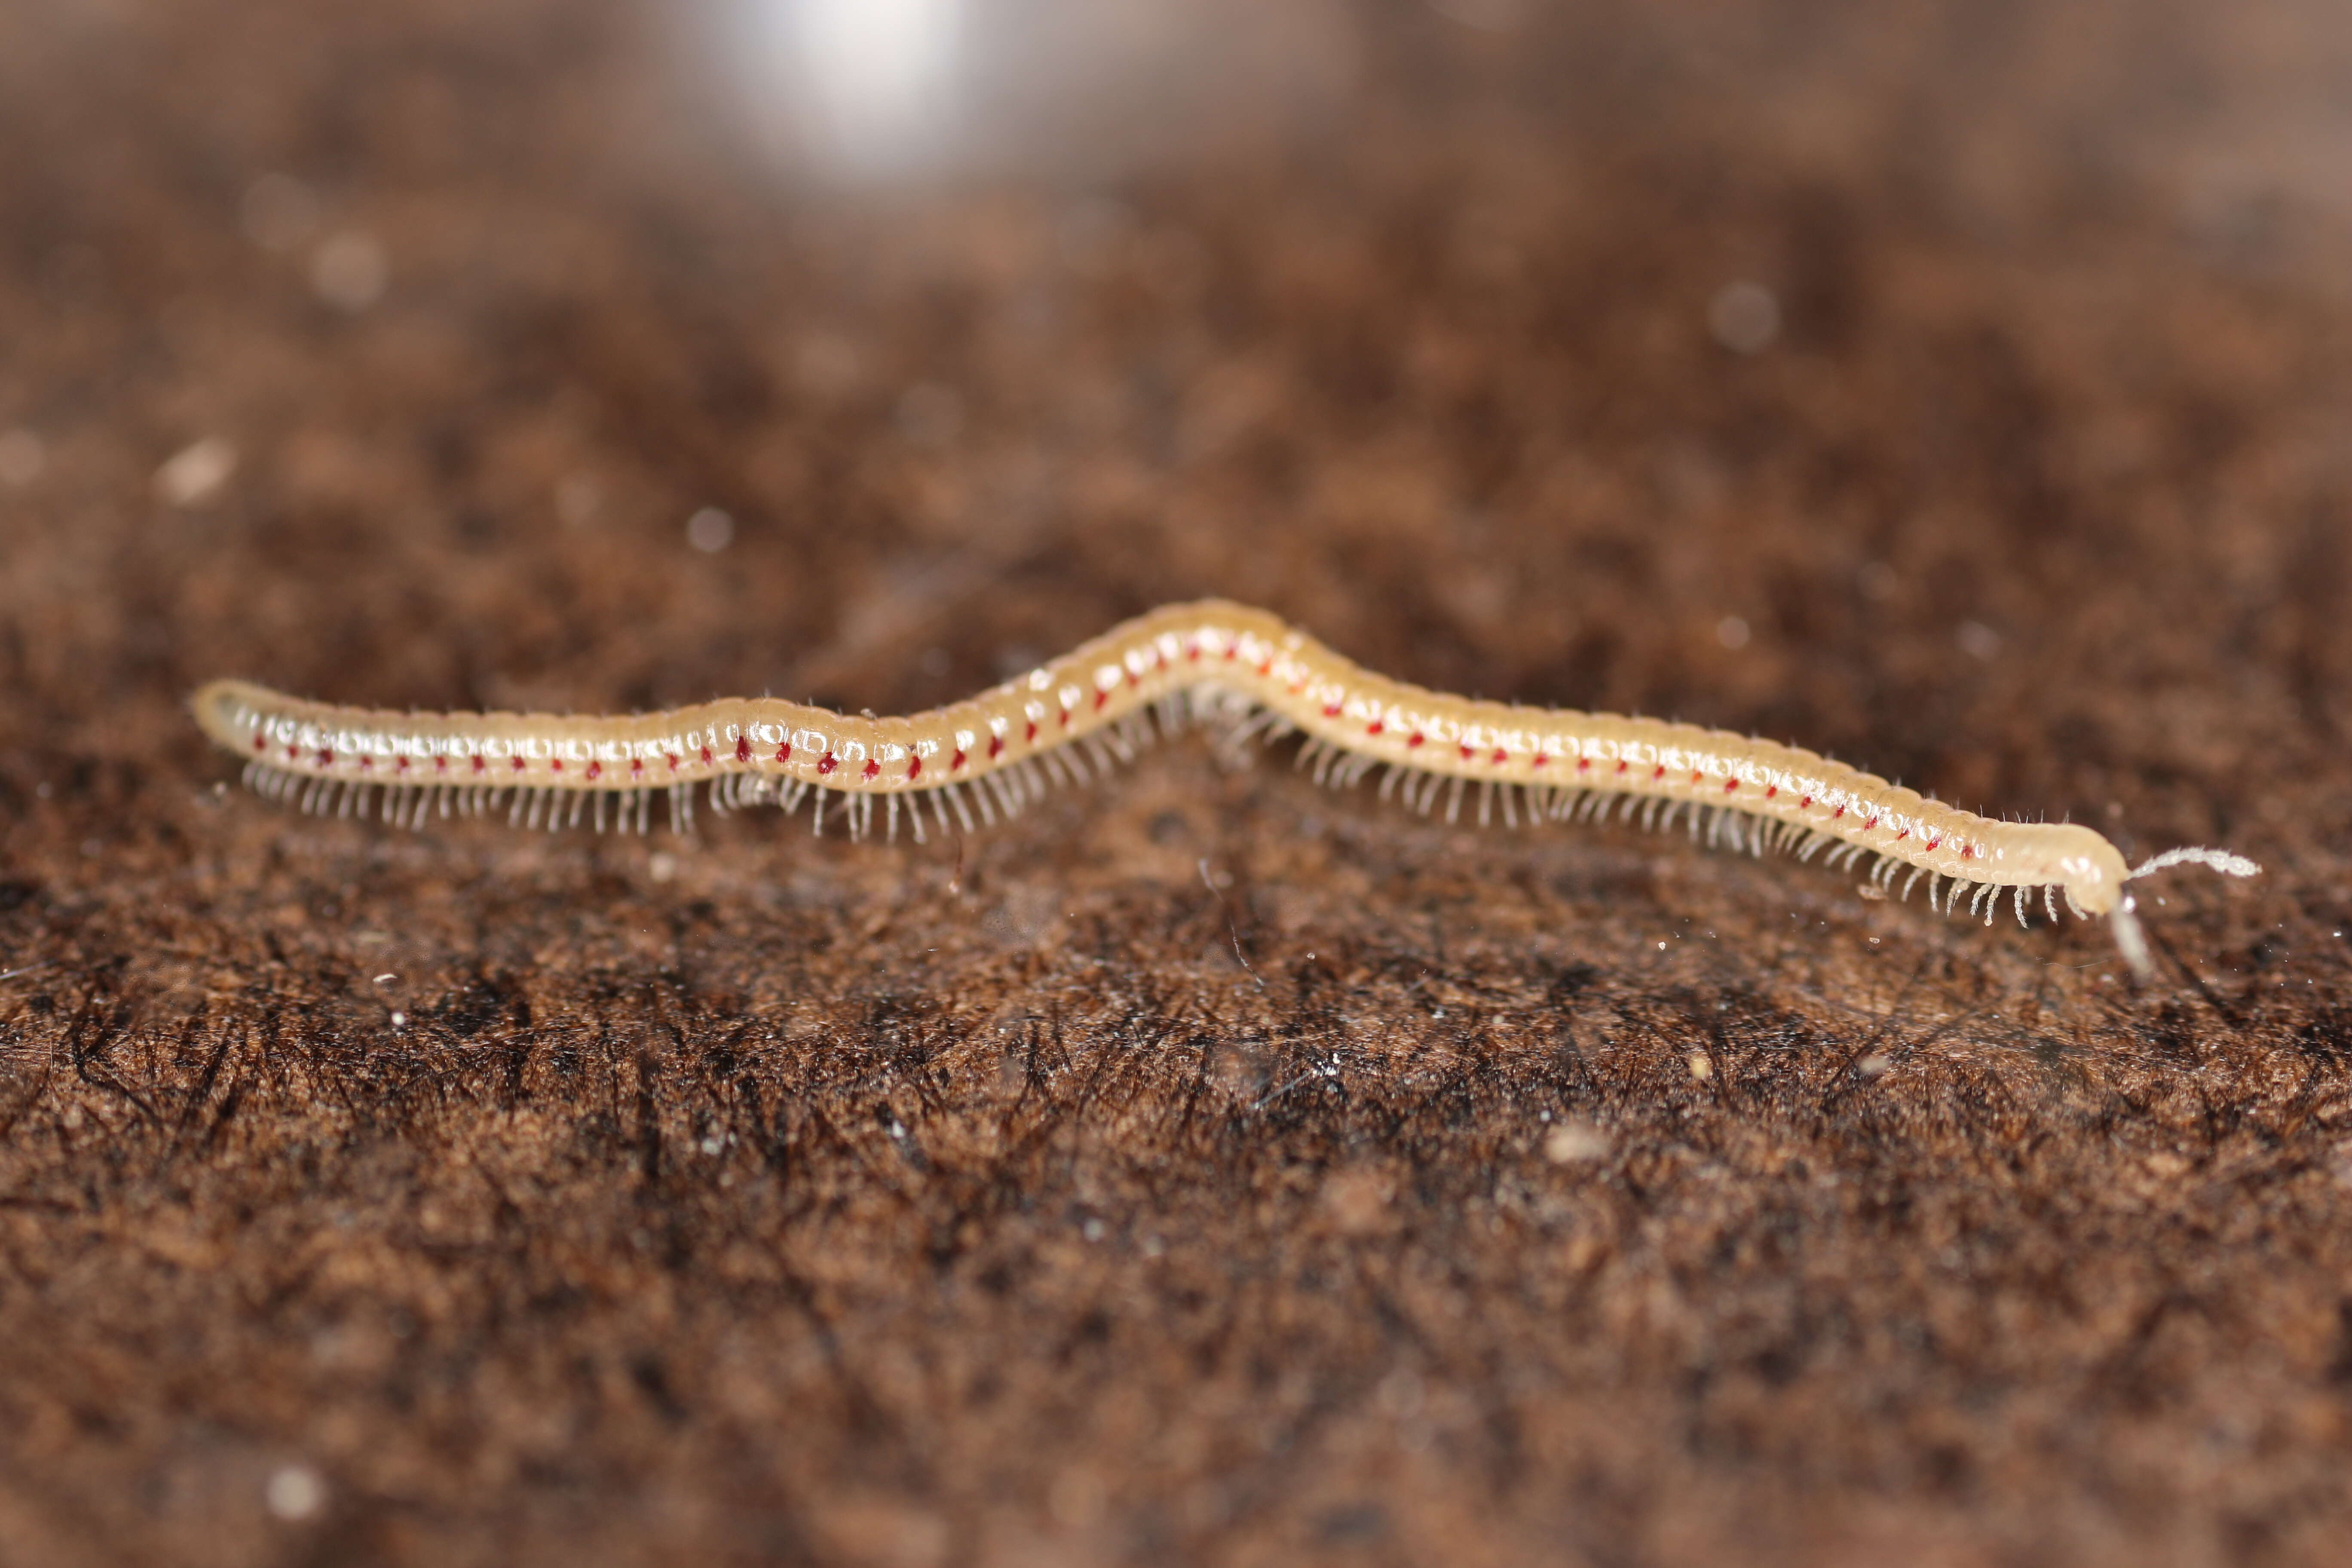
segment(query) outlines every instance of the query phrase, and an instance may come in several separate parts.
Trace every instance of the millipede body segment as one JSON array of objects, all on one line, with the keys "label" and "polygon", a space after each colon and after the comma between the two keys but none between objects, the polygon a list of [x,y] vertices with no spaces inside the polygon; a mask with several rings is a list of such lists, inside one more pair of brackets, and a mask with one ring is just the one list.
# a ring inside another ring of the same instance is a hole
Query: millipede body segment
[{"label": "millipede body segment", "polygon": [[1481,821],[1600,816],[1613,806],[1654,827],[1684,817],[1694,836],[1759,853],[1769,846],[1838,866],[1867,858],[1876,888],[1908,870],[1904,895],[1925,878],[1931,905],[1991,912],[2006,891],[2021,921],[2034,895],[2053,918],[2061,897],[2077,916],[2109,918],[2126,959],[2144,973],[2148,963],[2126,882],[2165,866],[2188,862],[2251,876],[2253,864],[2219,850],[2176,850],[2132,871],[2105,837],[2083,826],[1990,820],[1799,748],[1670,721],[1473,700],[1425,689],[1366,670],[1269,613],[1223,601],[1165,606],[1129,621],[1056,660],[970,700],[907,717],[855,717],[776,698],[728,700],[631,717],[388,712],[298,700],[240,680],[208,683],[193,699],[204,731],[247,763],[247,781],[270,798],[297,798],[308,810],[376,811],[395,822],[498,807],[521,825],[649,827],[653,798],[665,795],[673,826],[688,823],[698,784],[715,808],[812,801],[819,832],[830,803],[862,837],[880,805],[891,834],[903,808],[918,838],[930,826],[970,828],[1017,812],[1052,782],[1072,782],[1127,759],[1158,730],[1207,718],[1240,737],[1296,731],[1306,737],[1299,759],[1322,783],[1348,785],[1380,769],[1381,793],[1454,819],[1468,799]]}]

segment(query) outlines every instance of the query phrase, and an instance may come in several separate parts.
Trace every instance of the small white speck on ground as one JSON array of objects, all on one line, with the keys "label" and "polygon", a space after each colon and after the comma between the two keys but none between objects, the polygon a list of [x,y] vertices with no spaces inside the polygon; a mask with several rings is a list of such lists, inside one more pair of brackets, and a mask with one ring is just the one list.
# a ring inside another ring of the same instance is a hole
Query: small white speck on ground
[{"label": "small white speck on ground", "polygon": [[657,883],[666,883],[673,879],[677,874],[677,863],[675,856],[667,851],[656,851],[648,858],[647,871],[652,880]]},{"label": "small white speck on ground", "polygon": [[1726,616],[1718,622],[1716,628],[1717,640],[1727,649],[1735,651],[1748,647],[1751,635],[1749,626],[1744,618],[1737,616]]},{"label": "small white speck on ground", "polygon": [[716,553],[728,548],[735,539],[736,524],[730,514],[716,507],[705,507],[695,511],[688,519],[686,527],[687,539],[692,548],[705,553]]},{"label": "small white speck on ground", "polygon": [[168,504],[184,509],[203,506],[215,499],[237,468],[238,453],[234,445],[220,437],[206,437],[191,443],[163,462],[155,472],[152,484],[157,496]]},{"label": "small white speck on ground", "polygon": [[373,237],[359,230],[341,230],[327,237],[313,254],[310,266],[310,281],[314,293],[327,304],[356,315],[380,301],[390,282],[390,258],[383,244]]},{"label": "small white speck on ground", "polygon": [[1727,284],[1714,295],[1707,308],[1707,324],[1716,341],[1726,349],[1747,356],[1759,353],[1777,339],[1781,330],[1781,310],[1776,296],[1760,283],[1744,279]]},{"label": "small white speck on ground", "polygon": [[1612,1142],[1602,1131],[1591,1123],[1580,1121],[1564,1121],[1549,1131],[1543,1142],[1543,1152],[1546,1159],[1556,1165],[1594,1162],[1606,1158],[1612,1151]]},{"label": "small white speck on ground", "polygon": [[324,1479],[310,1467],[297,1463],[279,1467],[268,1477],[264,1490],[266,1505],[272,1515],[287,1521],[299,1521],[314,1517],[323,1508],[328,1494]]},{"label": "small white speck on ground", "polygon": [[390,1016],[390,1024],[393,1028],[397,1029],[404,1027],[407,1020],[404,1012],[395,1010]]},{"label": "small white speck on ground", "polygon": [[1695,1052],[1686,1057],[1686,1066],[1691,1077],[1696,1080],[1704,1082],[1712,1079],[1714,1071],[1710,1059],[1703,1053]]}]

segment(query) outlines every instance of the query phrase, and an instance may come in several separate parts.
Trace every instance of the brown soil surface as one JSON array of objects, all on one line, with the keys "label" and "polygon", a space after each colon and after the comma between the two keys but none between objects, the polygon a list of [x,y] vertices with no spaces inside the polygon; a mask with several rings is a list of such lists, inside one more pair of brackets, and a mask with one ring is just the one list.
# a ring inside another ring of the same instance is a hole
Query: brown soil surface
[{"label": "brown soil surface", "polygon": [[[715,72],[719,8],[569,2],[58,1],[0,7],[0,1562],[2126,1564],[2340,1563],[2352,1521],[2352,339],[2345,32],[2334,5],[1521,6],[1300,5],[1256,77],[1202,65],[1009,132],[955,175],[861,186],[778,163]],[[1162,600],[1217,593],[1267,605],[1376,668],[1465,693],[1681,717],[1800,741],[1969,805],[2093,822],[2127,852],[2224,842],[2270,874],[2152,883],[2161,975],[2135,988],[2095,929],[1944,921],[1825,872],[1612,828],[1478,833],[1311,787],[1279,749],[1236,773],[1192,742],[968,844],[855,847],[763,815],[646,840],[301,818],[240,794],[183,708],[213,675],[385,706],[623,709],[766,689],[887,712],[947,700]],[[1752,354],[1718,342],[1709,308],[1742,279],[1778,300],[1780,332]],[[165,460],[208,437],[236,458],[225,478]],[[734,518],[727,550],[688,548],[699,507]]]}]

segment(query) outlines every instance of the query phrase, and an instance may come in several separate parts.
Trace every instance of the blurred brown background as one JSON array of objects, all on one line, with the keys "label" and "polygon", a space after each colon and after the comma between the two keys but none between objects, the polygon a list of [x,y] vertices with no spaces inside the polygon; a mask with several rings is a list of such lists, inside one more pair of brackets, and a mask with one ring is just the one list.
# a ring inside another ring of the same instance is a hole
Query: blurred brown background
[{"label": "blurred brown background", "polygon": [[[2352,617],[2352,35],[2336,4],[1760,5],[1001,0],[19,1],[0,13],[0,1561],[14,1563],[2266,1563],[2340,1561],[2352,1504],[2352,982],[2345,958]],[[762,689],[889,712],[950,700],[1160,601],[1213,592],[1265,604],[1379,669],[1465,693],[1678,716],[1800,741],[1979,808],[2091,821],[2130,854],[2220,841],[2269,866],[2258,884],[2153,884],[2162,975],[2136,991],[2095,929],[1984,929],[1854,897],[1853,878],[1607,829],[1475,834],[1311,788],[1279,749],[1238,773],[1191,742],[969,844],[856,847],[757,816],[677,842],[308,820],[236,794],[182,706],[213,675],[384,706],[628,709]]]}]

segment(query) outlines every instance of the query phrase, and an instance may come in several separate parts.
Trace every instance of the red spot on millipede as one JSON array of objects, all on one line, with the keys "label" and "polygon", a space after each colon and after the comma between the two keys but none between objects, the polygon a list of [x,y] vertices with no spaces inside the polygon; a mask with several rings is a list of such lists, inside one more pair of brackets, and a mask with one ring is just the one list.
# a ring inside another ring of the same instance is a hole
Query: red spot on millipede
[{"label": "red spot on millipede", "polygon": [[[993,760],[1003,752],[1004,743],[1001,736],[992,736],[988,752],[989,759]],[[1032,733],[1034,739],[1034,725],[1032,725]]]},{"label": "red spot on millipede", "polygon": [[1384,731],[1384,721],[1376,718],[1367,727],[1366,731],[1367,735],[1373,736],[1381,735]]},{"label": "red spot on millipede", "polygon": [[1407,743],[1409,748],[1417,748],[1424,743],[1425,738],[1422,733],[1415,731],[1409,736]]},{"label": "red spot on millipede", "polygon": [[699,757],[703,765],[708,766],[713,763],[713,754],[709,747],[706,744],[699,748]]},{"label": "red spot on millipede", "polygon": [[950,764],[950,772],[959,771],[966,765],[967,756],[965,751],[960,748],[954,752]]},{"label": "red spot on millipede", "polygon": [[267,745],[266,737],[257,733],[253,737],[253,749],[257,752],[266,750]]},{"label": "red spot on millipede", "polygon": [[363,771],[372,771],[373,765],[372,757],[362,755],[358,758],[358,765]]},{"label": "red spot on millipede", "polygon": [[331,749],[322,748],[318,752],[318,760],[320,765],[331,765],[334,759],[334,753]]},{"label": "red spot on millipede", "polygon": [[736,751],[736,760],[740,763],[749,763],[751,755],[751,748],[748,734],[739,736]]},{"label": "red spot on millipede", "polygon": [[1846,807],[1843,805],[1839,805],[1833,812],[1833,819],[1841,818],[1845,815]]},{"label": "red spot on millipede", "polygon": [[599,779],[602,775],[601,762],[592,762],[587,768],[585,776],[592,781]]},{"label": "red spot on millipede", "polygon": [[1964,843],[1961,847],[1960,854],[1963,858],[1974,858],[1974,846],[1969,843]]},{"label": "red spot on millipede", "polygon": [[1533,757],[1531,766],[1539,768],[1547,765],[1550,760],[1548,754],[1538,752]]},{"label": "red spot on millipede", "polygon": [[780,743],[776,755],[775,761],[780,763],[789,763],[793,749],[788,740]]},{"label": "red spot on millipede", "polygon": [[1458,751],[1462,759],[1465,761],[1470,760],[1474,754],[1474,749],[1466,743],[1458,744]]},{"label": "red spot on millipede", "polygon": [[1667,771],[1663,763],[1655,766],[1653,775],[1653,783],[1662,780]]},{"label": "red spot on millipede", "polygon": [[1940,837],[1928,838],[1925,847],[1930,851],[1934,851],[1939,847],[1941,840]]},{"label": "red spot on millipede", "polygon": [[1257,666],[1257,674],[1262,678],[1270,676],[1273,662],[1270,658]]},{"label": "red spot on millipede", "polygon": [[1033,721],[1026,722],[1024,742],[1034,742],[1038,731],[1036,723]]},{"label": "red spot on millipede", "polygon": [[1801,797],[1801,807],[1809,808],[1813,803],[1813,795],[1806,795]]},{"label": "red spot on millipede", "polygon": [[869,781],[879,775],[881,770],[879,762],[868,759],[861,773],[862,779]]},{"label": "red spot on millipede", "polygon": [[446,773],[448,764],[448,758],[445,755],[436,755],[434,760],[436,773]]},{"label": "red spot on millipede", "polygon": [[1616,773],[1622,775],[1628,772],[1630,765],[1628,761],[1621,759],[1617,764]]},{"label": "red spot on millipede", "polygon": [[[1109,693],[1108,689],[1098,689],[1095,699],[1094,707],[1097,711],[1106,705]],[[1068,723],[1068,714],[1066,710],[1064,716],[1065,724]]]},{"label": "red spot on millipede", "polygon": [[631,772],[633,777],[641,776],[645,770],[645,763],[643,758],[632,758],[631,763]]},{"label": "red spot on millipede", "polygon": [[552,771],[559,773],[565,770],[563,762],[560,757],[551,760],[551,767]]},{"label": "red spot on millipede", "polygon": [[511,759],[512,771],[520,772],[524,770],[526,765],[525,760],[519,755]]},{"label": "red spot on millipede", "polygon": [[669,769],[674,772],[679,769],[681,763],[681,760],[678,755],[672,753],[664,753]]},{"label": "red spot on millipede", "polygon": [[395,765],[396,771],[404,773],[409,771],[411,764],[410,760],[405,756],[401,756],[395,759]]},{"label": "red spot on millipede", "polygon": [[487,772],[487,761],[481,754],[476,754],[471,757],[472,766],[472,771],[477,773]]},{"label": "red spot on millipede", "polygon": [[1777,796],[1777,784],[1769,784],[1766,791],[1766,798],[1770,799]]},{"label": "red spot on millipede", "polygon": [[1727,794],[1735,793],[1738,786],[1739,781],[1735,778],[1727,780],[1724,787]]},{"label": "red spot on millipede", "polygon": [[1494,752],[1490,760],[1493,764],[1500,765],[1507,761],[1508,753],[1504,748],[1497,747]]},{"label": "red spot on millipede", "polygon": [[822,775],[828,775],[837,768],[838,763],[836,757],[828,750],[821,758],[817,764],[817,771]]},{"label": "red spot on millipede", "polygon": [[1591,771],[1591,758],[1580,756],[1577,763],[1577,768],[1580,773]]},{"label": "red spot on millipede", "polygon": [[1337,702],[1326,703],[1323,711],[1324,716],[1328,718],[1335,718],[1340,716],[1343,710],[1343,705]]},{"label": "red spot on millipede", "polygon": [[910,782],[919,776],[922,769],[922,762],[919,756],[910,757],[907,777]]},{"label": "red spot on millipede", "polygon": [[286,748],[286,756],[289,762],[295,760],[299,754],[299,749],[294,744],[289,744]]}]

